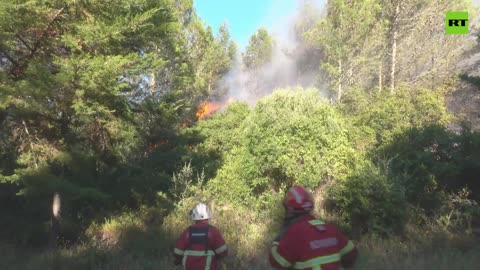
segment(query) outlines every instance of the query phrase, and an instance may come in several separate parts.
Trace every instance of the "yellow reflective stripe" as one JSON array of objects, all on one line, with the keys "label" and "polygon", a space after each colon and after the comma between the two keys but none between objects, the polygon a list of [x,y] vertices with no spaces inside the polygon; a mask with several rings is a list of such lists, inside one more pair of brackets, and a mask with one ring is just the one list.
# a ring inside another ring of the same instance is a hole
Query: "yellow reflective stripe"
[{"label": "yellow reflective stripe", "polygon": [[341,257],[339,253],[335,253],[335,254],[324,256],[317,257],[303,262],[296,262],[294,266],[295,269],[304,269],[316,266],[317,265],[332,263],[340,261]]},{"label": "yellow reflective stripe", "polygon": [[205,266],[205,270],[210,270],[210,266],[212,261],[212,255],[208,255],[207,260]]},{"label": "yellow reflective stripe", "polygon": [[207,253],[204,251],[198,251],[190,250],[186,250],[185,252],[184,250],[184,255],[189,256],[204,256],[215,255],[215,254],[212,250],[208,250]]},{"label": "yellow reflective stripe", "polygon": [[215,252],[215,253],[219,254],[217,253],[221,253],[227,250],[227,246],[225,243],[224,245],[216,249]]},{"label": "yellow reflective stripe", "polygon": [[175,247],[174,252],[175,254],[179,255],[183,255],[184,253],[184,251],[176,248]]},{"label": "yellow reflective stripe", "polygon": [[308,222],[311,223],[309,224],[316,226],[320,225],[324,225],[325,223],[323,221],[319,220],[312,220]]},{"label": "yellow reflective stripe", "polygon": [[349,240],[346,246],[340,250],[340,255],[342,256],[348,253],[354,249],[354,245],[352,241],[350,240]]},{"label": "yellow reflective stripe", "polygon": [[277,250],[277,246],[273,246],[271,250],[273,258],[282,266],[285,267],[290,267],[292,264],[280,255]]},{"label": "yellow reflective stripe", "polygon": [[[208,252],[206,254],[205,251],[185,250],[183,253],[183,254],[182,264],[185,270],[186,265],[186,261],[188,256],[207,256],[207,258],[205,266],[205,270],[210,270],[210,268],[212,260],[212,256],[216,255],[215,254],[214,251],[210,250],[206,251]],[[226,249],[226,245],[224,245],[225,247]]]},{"label": "yellow reflective stripe", "polygon": [[184,255],[182,261],[182,265],[184,268],[185,270],[186,265],[187,255]]}]

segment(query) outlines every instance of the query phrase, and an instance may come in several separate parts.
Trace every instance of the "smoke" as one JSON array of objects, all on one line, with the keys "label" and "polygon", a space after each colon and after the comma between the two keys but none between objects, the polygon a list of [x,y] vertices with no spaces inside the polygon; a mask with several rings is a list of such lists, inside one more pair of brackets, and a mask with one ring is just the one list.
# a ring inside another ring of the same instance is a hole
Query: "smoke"
[{"label": "smoke", "polygon": [[[288,88],[301,87],[306,88],[316,86],[316,77],[319,73],[319,59],[308,59],[308,55],[310,48],[295,35],[295,27],[302,23],[311,28],[319,17],[320,18],[321,7],[317,4],[315,9],[300,9],[301,5],[289,15],[283,17],[274,14],[274,9],[272,15],[266,18],[266,28],[275,41],[275,45],[272,54],[272,61],[263,66],[258,70],[254,72],[250,72],[246,71],[242,62],[241,52],[239,52],[235,60],[233,67],[225,77],[223,83],[227,86],[229,102],[234,101],[239,101],[244,102],[250,105],[254,105],[258,99],[271,93],[276,89],[281,88]],[[304,64],[306,60],[314,64],[310,67],[306,69]],[[310,17],[310,22],[306,21]],[[312,4],[313,1],[308,1]]]}]

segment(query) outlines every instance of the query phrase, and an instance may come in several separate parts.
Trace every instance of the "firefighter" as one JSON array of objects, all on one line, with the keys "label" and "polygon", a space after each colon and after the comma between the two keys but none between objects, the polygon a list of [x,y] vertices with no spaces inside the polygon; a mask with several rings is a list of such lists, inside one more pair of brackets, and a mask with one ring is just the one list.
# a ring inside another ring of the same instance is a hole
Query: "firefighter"
[{"label": "firefighter", "polygon": [[354,265],[358,253],[356,248],[352,242],[331,224],[327,224],[320,220],[315,218],[311,213],[313,209],[313,199],[310,193],[306,189],[298,185],[289,188],[286,198],[283,203],[286,213],[284,225],[278,237],[274,240],[269,257],[270,264],[277,269],[296,269],[327,270],[336,270],[342,267],[348,268]]},{"label": "firefighter", "polygon": [[190,270],[215,270],[220,269],[216,261],[219,259],[227,256],[228,251],[227,246],[219,230],[215,227],[209,224],[209,220],[211,217],[211,211],[205,203],[198,203],[193,209],[190,214],[195,223],[184,230],[181,236],[177,241],[174,251],[175,261],[175,265],[183,264],[183,269]]}]

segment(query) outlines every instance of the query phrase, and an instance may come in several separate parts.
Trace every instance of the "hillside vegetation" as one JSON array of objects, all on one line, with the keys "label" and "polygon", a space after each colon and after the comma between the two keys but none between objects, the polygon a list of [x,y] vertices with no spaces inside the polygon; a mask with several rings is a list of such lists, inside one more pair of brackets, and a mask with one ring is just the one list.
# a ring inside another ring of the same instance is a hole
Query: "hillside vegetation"
[{"label": "hillside vegetation", "polygon": [[[188,211],[201,200],[213,207],[213,224],[220,228],[231,251],[224,263],[225,269],[269,269],[266,258],[272,240],[278,234],[284,215],[281,205],[286,189],[296,182],[313,191],[316,215],[339,226],[359,247],[360,255],[356,269],[474,269],[480,264],[478,238],[480,221],[480,134],[465,117],[451,113],[445,103],[465,84],[478,92],[478,85],[462,76],[456,64],[479,45],[469,37],[444,35],[444,10],[474,10],[471,1],[381,0],[329,1],[322,16],[309,13],[308,0],[300,8],[301,15],[294,25],[297,46],[289,55],[298,67],[298,78],[313,72],[317,75],[312,87],[272,87],[271,79],[260,76],[271,64],[275,46],[281,46],[264,28],[255,33],[241,58],[225,24],[215,34],[197,15],[190,0],[52,1],[0,1],[0,227],[0,269],[173,269],[172,250],[175,239],[190,222]],[[232,100],[231,90],[224,79],[242,57],[250,97],[255,97],[254,105],[248,100]],[[411,16],[423,24],[407,24]]]}]

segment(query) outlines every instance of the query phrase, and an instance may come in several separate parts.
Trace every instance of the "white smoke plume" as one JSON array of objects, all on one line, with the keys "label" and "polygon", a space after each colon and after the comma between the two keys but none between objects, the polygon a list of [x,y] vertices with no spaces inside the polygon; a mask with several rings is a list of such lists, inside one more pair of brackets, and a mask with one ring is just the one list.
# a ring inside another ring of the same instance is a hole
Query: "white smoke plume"
[{"label": "white smoke plume", "polygon": [[[295,23],[303,19],[304,15],[298,7],[288,17],[280,18],[274,14],[267,19],[266,28],[275,41],[276,45],[272,54],[272,61],[266,64],[253,74],[244,70],[240,52],[238,53],[237,58],[232,69],[224,78],[224,83],[227,85],[229,102],[234,101],[238,101],[245,102],[250,105],[254,105],[258,99],[271,93],[278,88],[291,88],[299,86],[305,88],[310,87],[315,85],[315,80],[320,62],[313,69],[301,72],[300,73],[297,59],[302,56],[304,52],[304,48],[295,37]],[[254,81],[260,82],[259,86],[254,88],[248,83]],[[317,3],[317,16],[320,17],[321,6]],[[254,90],[258,88],[259,92]]]}]

